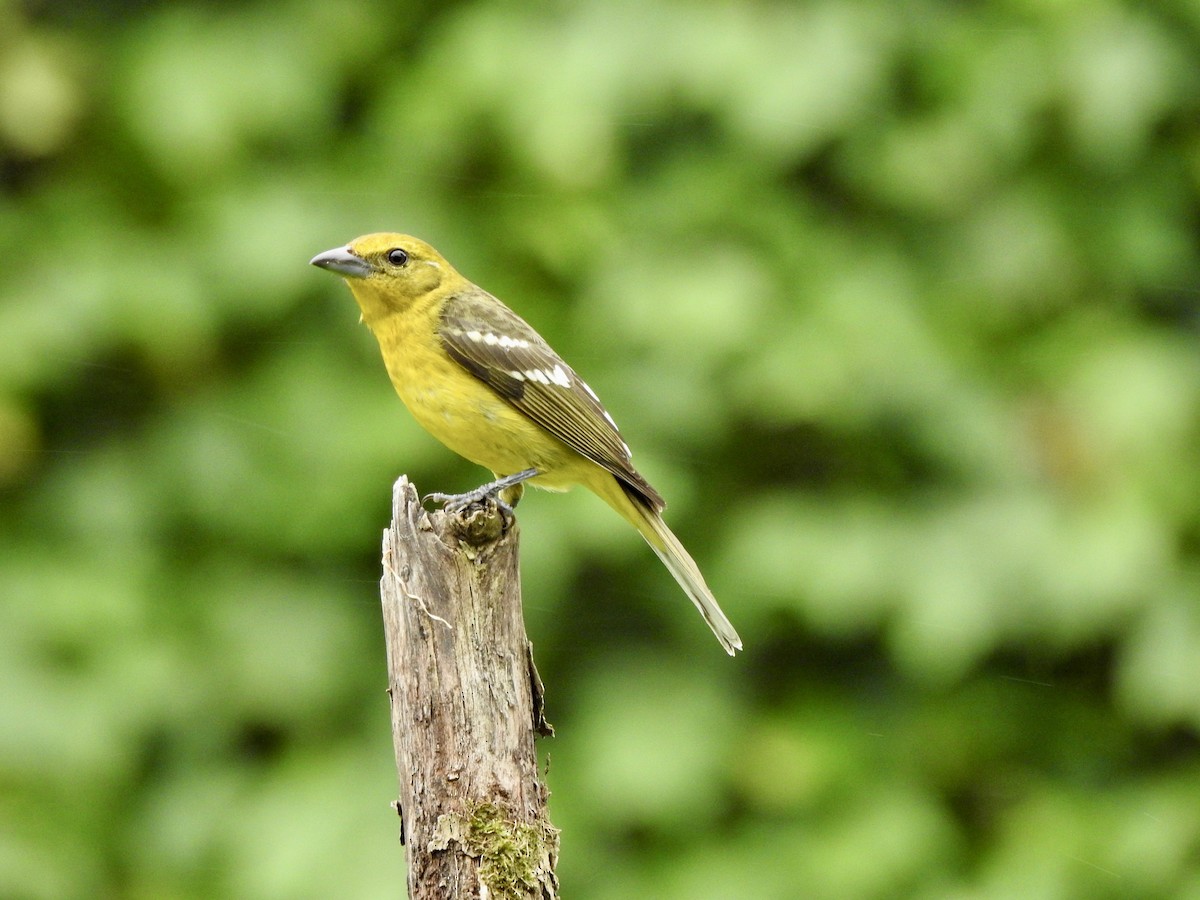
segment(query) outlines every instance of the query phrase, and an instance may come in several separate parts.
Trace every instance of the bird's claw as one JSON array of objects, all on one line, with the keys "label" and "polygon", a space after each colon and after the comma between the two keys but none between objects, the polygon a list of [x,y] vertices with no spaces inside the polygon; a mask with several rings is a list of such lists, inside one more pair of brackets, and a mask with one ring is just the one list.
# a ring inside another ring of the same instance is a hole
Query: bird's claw
[{"label": "bird's claw", "polygon": [[491,501],[507,518],[515,515],[512,507],[501,499],[499,495],[503,487],[498,488],[491,485],[485,485],[471,491],[458,494],[449,494],[436,492],[425,495],[422,499],[422,505],[430,503],[441,505],[444,510],[451,514],[457,514],[473,505],[485,505]]},{"label": "bird's claw", "polygon": [[[430,502],[441,504],[446,513],[456,514],[473,505],[485,505],[492,502],[507,520],[511,520],[515,515],[514,508],[521,495],[525,481],[539,474],[536,468],[530,468],[517,473],[505,476],[466,493],[458,494],[431,493],[423,497],[422,504]],[[511,504],[502,498],[501,494],[509,490],[513,491]]]}]

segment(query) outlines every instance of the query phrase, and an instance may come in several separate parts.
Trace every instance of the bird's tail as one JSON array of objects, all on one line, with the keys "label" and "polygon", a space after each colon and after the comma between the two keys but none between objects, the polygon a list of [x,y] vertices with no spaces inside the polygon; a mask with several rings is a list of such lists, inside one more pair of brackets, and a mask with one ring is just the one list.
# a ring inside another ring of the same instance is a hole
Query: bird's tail
[{"label": "bird's tail", "polygon": [[695,605],[727,653],[732,656],[742,648],[742,642],[734,627],[720,608],[694,560],[668,527],[660,514],[626,493],[616,479],[611,478],[612,489],[597,493],[634,525]]}]

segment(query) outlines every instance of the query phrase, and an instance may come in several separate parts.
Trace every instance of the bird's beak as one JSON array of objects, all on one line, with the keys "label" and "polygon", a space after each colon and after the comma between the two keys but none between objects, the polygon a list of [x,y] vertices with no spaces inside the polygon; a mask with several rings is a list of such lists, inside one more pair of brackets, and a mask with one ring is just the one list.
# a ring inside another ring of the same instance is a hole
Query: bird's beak
[{"label": "bird's beak", "polygon": [[310,261],[312,265],[329,270],[348,278],[366,278],[372,273],[373,269],[367,262],[344,247],[340,247],[319,254]]}]

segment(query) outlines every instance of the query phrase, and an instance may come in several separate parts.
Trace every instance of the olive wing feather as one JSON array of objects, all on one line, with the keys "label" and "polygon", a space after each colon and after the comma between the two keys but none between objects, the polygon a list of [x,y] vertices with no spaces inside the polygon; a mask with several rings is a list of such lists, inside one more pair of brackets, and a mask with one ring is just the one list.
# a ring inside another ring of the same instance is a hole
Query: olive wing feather
[{"label": "olive wing feather", "polygon": [[451,296],[442,307],[438,334],[449,356],[490,387],[523,414],[573,450],[611,472],[630,493],[656,512],[665,506],[663,499],[631,465],[630,452],[614,423],[593,392],[532,327],[500,301],[479,288]]}]

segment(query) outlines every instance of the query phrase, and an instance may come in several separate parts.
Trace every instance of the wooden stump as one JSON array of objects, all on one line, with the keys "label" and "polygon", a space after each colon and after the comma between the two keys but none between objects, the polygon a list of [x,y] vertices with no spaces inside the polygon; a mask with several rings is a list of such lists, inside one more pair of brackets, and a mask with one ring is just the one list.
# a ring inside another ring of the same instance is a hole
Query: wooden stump
[{"label": "wooden stump", "polygon": [[534,736],[552,733],[542,714],[542,690],[523,623],[518,566],[518,527],[492,505],[471,507],[458,514],[425,511],[412,484],[402,475],[393,488],[393,521],[384,535],[381,592],[386,641],[393,730],[410,900],[457,898],[557,898],[558,831],[550,824],[546,807],[548,791],[539,778]]}]

